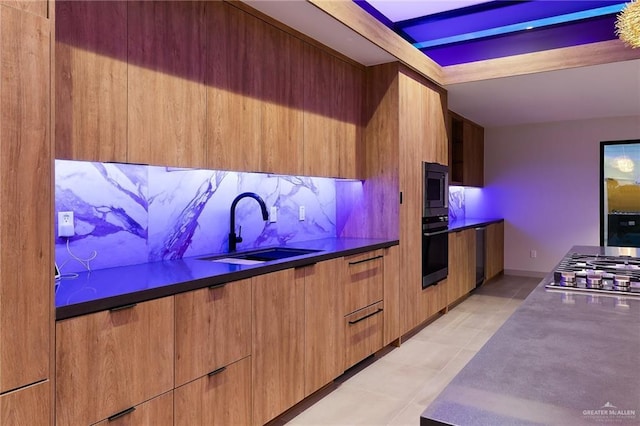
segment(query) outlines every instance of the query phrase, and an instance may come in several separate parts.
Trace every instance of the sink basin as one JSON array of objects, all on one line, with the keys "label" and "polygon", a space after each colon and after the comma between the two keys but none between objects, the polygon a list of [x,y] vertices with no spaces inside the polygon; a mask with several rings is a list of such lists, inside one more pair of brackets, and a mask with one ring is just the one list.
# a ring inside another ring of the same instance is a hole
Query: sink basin
[{"label": "sink basin", "polygon": [[233,252],[222,257],[220,256],[202,258],[199,260],[204,260],[228,263],[241,264],[248,265],[283,259],[310,254],[321,250],[318,250],[279,247],[234,254]]}]

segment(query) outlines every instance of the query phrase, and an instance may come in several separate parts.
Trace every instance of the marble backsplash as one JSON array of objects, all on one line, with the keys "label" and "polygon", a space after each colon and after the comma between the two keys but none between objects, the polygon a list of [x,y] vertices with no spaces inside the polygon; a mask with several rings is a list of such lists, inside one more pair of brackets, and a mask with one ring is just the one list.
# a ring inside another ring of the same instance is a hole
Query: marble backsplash
[{"label": "marble backsplash", "polygon": [[449,223],[454,222],[458,220],[464,220],[466,213],[465,192],[465,188],[460,186],[449,186]]},{"label": "marble backsplash", "polygon": [[[238,203],[236,211],[236,229],[241,225],[243,242],[238,245],[239,250],[336,236],[336,197],[335,180],[326,178],[302,177],[195,169],[182,169],[141,165],[55,160],[55,211],[74,211],[75,235],[67,239],[57,237],[57,214],[56,219],[56,260],[63,273],[82,271],[86,268],[67,251],[67,243],[72,254],[82,259],[96,257],[90,261],[90,269],[97,269],[226,252],[228,246],[230,202],[239,194],[248,191],[255,192],[263,198],[268,207],[276,206],[278,219],[275,223],[263,222],[258,203],[251,199],[243,199]],[[298,207],[305,205],[306,215],[305,221],[298,221]]]}]

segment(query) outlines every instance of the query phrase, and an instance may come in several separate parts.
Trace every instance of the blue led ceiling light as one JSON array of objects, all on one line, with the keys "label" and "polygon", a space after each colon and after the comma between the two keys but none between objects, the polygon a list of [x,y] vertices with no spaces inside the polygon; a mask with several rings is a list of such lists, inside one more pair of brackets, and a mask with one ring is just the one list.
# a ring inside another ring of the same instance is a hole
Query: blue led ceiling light
[{"label": "blue led ceiling light", "polygon": [[604,16],[617,13],[624,9],[625,3],[616,5],[608,6],[582,11],[555,16],[547,18],[534,20],[492,28],[485,30],[466,33],[427,41],[419,42],[412,44],[419,49],[462,42],[522,31],[554,25],[563,24],[596,17]]}]

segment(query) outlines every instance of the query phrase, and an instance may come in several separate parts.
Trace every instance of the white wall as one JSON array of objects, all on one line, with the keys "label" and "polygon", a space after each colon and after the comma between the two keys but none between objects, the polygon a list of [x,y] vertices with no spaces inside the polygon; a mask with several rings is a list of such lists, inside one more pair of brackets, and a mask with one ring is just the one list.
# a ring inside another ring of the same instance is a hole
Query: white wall
[{"label": "white wall", "polygon": [[[467,211],[467,217],[505,217],[505,270],[544,273],[549,272],[573,245],[599,245],[599,150],[601,141],[640,139],[640,116],[559,122],[485,129],[485,187],[482,193],[482,211]],[[532,249],[537,251],[537,258],[531,258],[529,254]]]}]

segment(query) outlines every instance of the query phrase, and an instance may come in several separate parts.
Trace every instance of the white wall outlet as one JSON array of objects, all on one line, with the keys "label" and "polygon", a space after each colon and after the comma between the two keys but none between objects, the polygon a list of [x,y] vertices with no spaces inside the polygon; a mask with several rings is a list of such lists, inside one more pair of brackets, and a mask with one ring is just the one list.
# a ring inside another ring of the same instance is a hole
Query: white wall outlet
[{"label": "white wall outlet", "polygon": [[532,258],[536,258],[537,256],[537,251],[532,249],[531,251],[530,249],[530,257]]},{"label": "white wall outlet", "polygon": [[63,212],[58,212],[58,237],[71,237],[75,234],[74,219],[74,213],[71,211],[67,211]]},{"label": "white wall outlet", "polygon": [[275,206],[271,206],[269,216],[269,220],[272,224],[273,223],[277,222],[277,207]]},{"label": "white wall outlet", "polygon": [[305,219],[305,214],[306,214],[305,210],[305,206],[299,206],[299,221],[304,221]]}]

